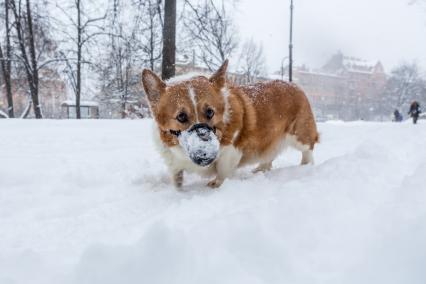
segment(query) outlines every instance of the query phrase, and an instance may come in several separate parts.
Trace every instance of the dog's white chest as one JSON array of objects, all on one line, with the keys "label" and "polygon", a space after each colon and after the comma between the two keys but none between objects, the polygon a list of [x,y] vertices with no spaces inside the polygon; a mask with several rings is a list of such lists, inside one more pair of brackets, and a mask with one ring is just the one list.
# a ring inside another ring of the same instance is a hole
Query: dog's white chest
[{"label": "dog's white chest", "polygon": [[184,151],[181,146],[177,145],[178,146],[169,147],[165,146],[161,140],[159,133],[157,129],[155,129],[154,138],[158,149],[166,164],[172,172],[177,172],[181,170],[186,170],[184,171],[196,173],[202,175],[212,175],[215,171],[214,166],[214,162],[211,166],[204,167],[197,165],[188,157]]}]

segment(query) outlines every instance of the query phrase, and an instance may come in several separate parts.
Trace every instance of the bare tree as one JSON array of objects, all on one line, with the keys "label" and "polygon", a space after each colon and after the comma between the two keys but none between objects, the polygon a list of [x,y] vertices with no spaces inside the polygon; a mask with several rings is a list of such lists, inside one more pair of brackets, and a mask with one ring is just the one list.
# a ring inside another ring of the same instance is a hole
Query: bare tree
[{"label": "bare tree", "polygon": [[162,19],[162,15],[163,11],[161,1],[157,0],[139,0],[137,9],[140,11],[136,20],[135,26],[136,28],[135,32],[136,36],[140,36],[139,45],[137,46],[141,53],[140,55],[143,61],[143,66],[147,61],[151,70],[155,70],[157,62],[162,58],[162,45],[163,35],[162,33],[164,25]]},{"label": "bare tree", "polygon": [[103,86],[103,96],[102,101],[106,101],[110,104],[117,100],[120,102],[121,108],[121,117],[126,119],[127,113],[127,105],[130,95],[129,86],[132,76],[132,68],[134,57],[134,45],[136,41],[135,36],[135,27],[136,25],[130,28],[130,34],[126,33],[129,27],[123,22],[122,15],[126,14],[125,7],[119,0],[114,0],[112,9],[113,11],[112,16],[108,20],[110,50],[107,54],[107,58],[103,60],[107,65],[100,63],[103,74],[105,84]]},{"label": "bare tree", "polygon": [[[34,17],[34,10],[27,1],[23,8],[20,1],[16,7],[17,3],[12,0],[5,0],[4,6],[5,10],[4,16],[5,24],[5,37],[6,53],[5,55],[0,45],[0,53],[2,73],[4,78],[8,103],[8,117],[13,118],[17,114],[13,103],[12,84],[13,86],[12,75],[12,64],[13,62],[15,76],[19,78],[23,75],[22,73],[26,74],[29,87],[28,103],[21,113],[20,118],[26,118],[30,113],[33,99],[38,96],[38,71],[49,64],[50,59],[41,64],[37,63],[43,59],[47,44],[49,41],[44,32],[45,19],[36,11]],[[34,109],[37,118],[41,118],[41,107]],[[15,27],[15,36],[12,32],[13,27]],[[14,53],[13,49],[20,51],[20,55],[18,52]],[[18,90],[20,85],[15,85]],[[10,11],[12,11],[12,15],[9,15]],[[25,55],[30,54],[30,57]],[[13,40],[15,45],[12,44]],[[37,54],[37,56],[32,55]]]},{"label": "bare tree", "polygon": [[[60,9],[67,18],[73,31],[71,33],[67,28],[63,31],[67,39],[74,43],[74,48],[68,51],[69,54],[61,53],[66,61],[66,68],[71,67],[68,71],[69,75],[73,82],[73,88],[75,93],[76,107],[76,118],[81,119],[81,109],[82,75],[83,64],[90,62],[90,61],[84,59],[83,52],[87,53],[85,49],[87,44],[93,41],[98,35],[106,35],[104,28],[103,23],[107,16],[107,10],[104,14],[97,16],[88,16],[94,11],[87,11],[89,10],[84,4],[82,0],[75,0],[72,5],[64,9],[61,4],[56,5],[58,9]],[[72,16],[68,10],[74,10],[75,14]],[[71,66],[75,65],[75,69]]]},{"label": "bare tree", "polygon": [[81,99],[81,76],[82,54],[82,49],[83,45],[82,34],[84,30],[82,29],[84,29],[81,22],[81,0],[76,0],[75,2],[77,13],[77,27],[76,25],[77,33],[77,58],[76,85],[75,95],[76,99],[76,118],[79,119],[81,118],[80,97]]},{"label": "bare tree", "polygon": [[400,65],[391,71],[391,75],[386,84],[385,91],[383,98],[384,99],[383,103],[389,106],[390,109],[395,108],[407,108],[413,99],[414,100],[425,99],[426,83],[421,77],[418,66],[414,63],[410,64],[405,63]]},{"label": "bare tree", "polygon": [[[126,118],[126,106],[128,99],[128,84],[130,76],[132,50],[131,49],[131,38],[127,38],[124,34],[123,27],[119,17],[122,11],[119,0],[113,0],[113,15],[111,23],[112,35],[110,36],[111,46],[111,60],[112,66],[115,70],[114,71],[115,77],[113,81],[114,85],[113,92],[115,91],[118,95],[121,102],[121,114],[122,118]],[[116,33],[118,37],[115,36]]]},{"label": "bare tree", "polygon": [[33,26],[33,20],[30,0],[26,0],[25,5],[25,14],[23,13],[20,0],[18,3],[14,0],[9,0],[10,7],[14,15],[14,23],[16,31],[19,48],[21,52],[20,61],[23,63],[29,86],[35,117],[38,119],[42,118],[42,112],[39,100],[39,75],[38,58],[36,53],[35,40],[35,36]]},{"label": "bare tree", "polygon": [[12,119],[14,116],[13,97],[12,90],[11,75],[12,57],[11,49],[10,30],[11,28],[9,18],[9,0],[5,0],[4,5],[4,10],[5,12],[4,17],[5,39],[5,44],[6,50],[5,55],[0,44],[0,58],[3,76],[5,84],[6,94],[8,105],[8,116]]},{"label": "bare tree", "polygon": [[262,75],[266,72],[266,68],[265,59],[263,52],[263,48],[261,44],[256,44],[252,38],[244,43],[243,47],[242,47],[240,56],[239,61],[239,65],[238,72],[244,75],[246,83],[251,83],[255,82],[258,77]]},{"label": "bare tree", "polygon": [[195,4],[189,0],[185,0],[185,10],[183,18],[183,24],[188,35],[191,46],[196,48],[197,57],[211,70],[218,68],[223,62],[233,54],[237,47],[237,33],[231,17],[227,17],[225,1],[204,0]]},{"label": "bare tree", "polygon": [[112,113],[116,111],[118,102],[120,105],[121,118],[125,118],[129,115],[133,115],[140,116],[139,113],[131,113],[135,110],[141,109],[142,100],[140,95],[139,84],[140,68],[148,66],[153,70],[158,70],[162,52],[162,18],[160,12],[163,11],[161,1],[155,0],[139,0],[132,2],[126,2],[117,0],[113,0],[111,12],[106,19],[106,32],[110,35],[106,38],[105,45],[108,47],[104,49],[105,53],[99,59],[96,65],[100,74],[102,85],[102,91],[97,97],[101,102],[103,107],[107,112]]}]

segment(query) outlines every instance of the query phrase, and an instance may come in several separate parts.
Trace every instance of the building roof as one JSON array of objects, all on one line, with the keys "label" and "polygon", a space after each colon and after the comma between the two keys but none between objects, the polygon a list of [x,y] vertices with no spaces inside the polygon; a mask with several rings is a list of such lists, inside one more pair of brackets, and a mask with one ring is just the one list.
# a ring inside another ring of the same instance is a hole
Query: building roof
[{"label": "building roof", "polygon": [[330,60],[326,63],[322,69],[327,72],[334,73],[346,72],[357,73],[371,74],[376,73],[384,73],[384,69],[380,61],[369,61],[355,57],[345,56],[340,51],[330,58]]}]

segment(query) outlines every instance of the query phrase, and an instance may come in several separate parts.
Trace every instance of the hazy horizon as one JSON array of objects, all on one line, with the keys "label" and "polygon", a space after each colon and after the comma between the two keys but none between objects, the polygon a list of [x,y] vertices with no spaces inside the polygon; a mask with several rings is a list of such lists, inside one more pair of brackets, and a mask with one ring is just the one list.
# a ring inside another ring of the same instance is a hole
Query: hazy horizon
[{"label": "hazy horizon", "polygon": [[[387,73],[399,63],[416,61],[425,71],[426,67],[426,55],[424,51],[426,46],[426,9],[419,5],[409,5],[409,0],[350,0],[346,1],[334,0],[315,1],[311,0],[294,0],[294,58],[296,66],[305,64],[313,68],[322,66],[331,55],[339,51],[349,56],[357,57],[370,61],[381,61]],[[289,0],[282,1],[276,0],[263,0],[261,8],[258,1],[241,0],[236,3],[235,19],[240,31],[239,35],[241,44],[245,39],[251,38],[262,43],[269,73],[279,70],[282,58],[288,56],[289,28]]]}]

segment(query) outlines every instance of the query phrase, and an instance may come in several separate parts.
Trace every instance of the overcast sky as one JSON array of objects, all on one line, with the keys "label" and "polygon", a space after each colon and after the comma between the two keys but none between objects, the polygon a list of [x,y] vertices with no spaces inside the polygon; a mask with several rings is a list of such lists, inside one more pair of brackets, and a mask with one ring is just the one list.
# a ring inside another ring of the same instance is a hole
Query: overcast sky
[{"label": "overcast sky", "polygon": [[[416,60],[426,70],[426,8],[416,5],[408,5],[409,0],[294,0],[295,7],[294,22],[294,58],[297,65],[306,64],[312,67],[321,67],[331,55],[339,50],[348,55],[363,58],[370,61],[381,60],[387,72],[399,62]],[[282,58],[288,55],[289,23],[289,0],[238,0],[236,17],[239,28],[241,40],[252,37],[257,41],[262,42],[267,61],[268,71],[272,72],[279,69]]]}]

